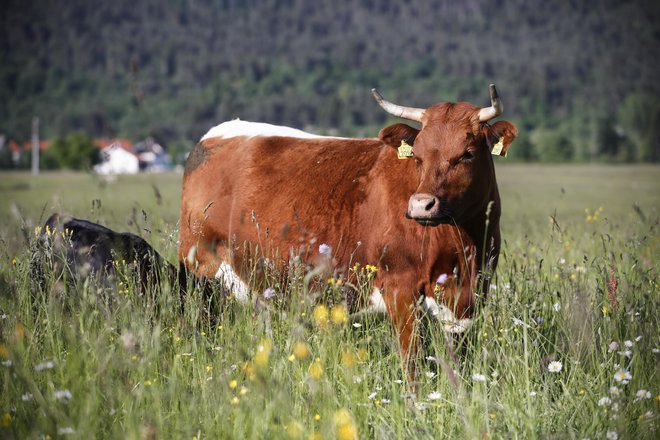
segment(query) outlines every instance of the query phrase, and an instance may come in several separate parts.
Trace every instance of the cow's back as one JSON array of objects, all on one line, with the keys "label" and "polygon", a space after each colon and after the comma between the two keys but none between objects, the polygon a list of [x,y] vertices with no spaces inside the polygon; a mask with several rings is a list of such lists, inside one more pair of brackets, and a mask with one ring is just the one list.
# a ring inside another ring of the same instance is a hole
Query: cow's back
[{"label": "cow's back", "polygon": [[236,137],[231,139],[215,138],[203,140],[192,152],[184,176],[181,212],[181,241],[179,257],[192,267],[197,263],[197,274],[214,276],[221,262],[230,260],[235,263],[244,257],[245,242],[260,246],[258,252],[271,258],[279,254],[284,260],[290,251],[313,258],[318,256],[314,250],[324,242],[333,247],[334,255],[342,259],[350,253],[349,245],[363,234],[364,223],[360,217],[364,214],[374,180],[369,177],[375,163],[384,150],[378,139],[350,140],[335,138],[304,139],[287,137]]}]

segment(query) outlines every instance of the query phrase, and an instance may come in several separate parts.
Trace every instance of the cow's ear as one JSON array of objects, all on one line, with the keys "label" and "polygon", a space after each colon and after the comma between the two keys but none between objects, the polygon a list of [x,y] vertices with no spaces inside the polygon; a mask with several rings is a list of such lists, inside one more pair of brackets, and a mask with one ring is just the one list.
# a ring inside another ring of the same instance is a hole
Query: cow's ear
[{"label": "cow's ear", "polygon": [[518,132],[516,126],[507,121],[499,121],[491,125],[484,125],[484,132],[490,151],[494,155],[506,156],[510,145],[516,137]]},{"label": "cow's ear", "polygon": [[401,145],[401,141],[405,141],[408,145],[413,146],[415,139],[419,132],[419,130],[402,123],[397,123],[383,128],[379,133],[379,139],[388,145],[394,148],[399,148]]}]

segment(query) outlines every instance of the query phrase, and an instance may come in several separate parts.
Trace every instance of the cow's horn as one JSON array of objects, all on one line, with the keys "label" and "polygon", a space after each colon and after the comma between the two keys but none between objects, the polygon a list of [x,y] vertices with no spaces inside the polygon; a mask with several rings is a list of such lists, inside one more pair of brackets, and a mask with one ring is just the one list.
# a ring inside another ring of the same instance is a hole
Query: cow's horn
[{"label": "cow's horn", "polygon": [[502,114],[503,110],[503,105],[498,95],[496,88],[494,84],[489,84],[489,90],[491,102],[491,107],[487,107],[483,108],[479,111],[479,121],[484,122],[488,121]]},{"label": "cow's horn", "polygon": [[394,104],[384,99],[377,89],[373,88],[372,93],[375,99],[382,108],[387,112],[397,117],[414,121],[418,122],[422,122],[422,116],[425,110],[420,108],[406,107]]}]

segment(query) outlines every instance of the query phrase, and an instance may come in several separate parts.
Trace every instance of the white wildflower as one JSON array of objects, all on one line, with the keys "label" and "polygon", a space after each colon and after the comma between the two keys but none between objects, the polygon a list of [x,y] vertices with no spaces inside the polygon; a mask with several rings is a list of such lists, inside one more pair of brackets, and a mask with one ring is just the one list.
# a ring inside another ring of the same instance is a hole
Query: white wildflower
[{"label": "white wildflower", "polygon": [[448,278],[448,276],[446,273],[442,273],[444,274],[439,275],[436,281],[437,284],[445,284]]},{"label": "white wildflower", "polygon": [[649,399],[651,398],[651,394],[650,391],[643,389],[641,389],[637,391],[636,396],[636,401],[638,400],[645,399]]},{"label": "white wildflower", "polygon": [[535,391],[531,391],[529,394],[530,397],[535,397],[537,394],[537,392]]},{"label": "white wildflower", "polygon": [[613,352],[617,350],[618,350],[619,346],[618,342],[614,341],[612,341],[608,346],[608,351]]},{"label": "white wildflower", "polygon": [[275,290],[269,287],[264,290],[263,295],[265,299],[269,299],[275,297]]},{"label": "white wildflower", "polygon": [[430,379],[433,379],[436,375],[436,373],[431,371],[427,371],[429,372],[425,372],[426,377]]},{"label": "white wildflower", "polygon": [[557,303],[554,303],[552,307],[555,312],[559,312],[561,309],[561,304],[559,302],[555,302]]},{"label": "white wildflower", "polygon": [[367,396],[369,400],[373,400],[376,397],[377,393],[378,392],[374,392],[372,393]]},{"label": "white wildflower", "polygon": [[393,381],[398,384],[402,384],[403,382],[404,381],[400,379],[397,379]]},{"label": "white wildflower", "polygon": [[631,379],[632,381],[632,376],[630,372],[625,369],[621,369],[616,372],[614,376],[614,380],[623,384],[628,384]]},{"label": "white wildflower", "polygon": [[625,346],[629,348],[632,348],[633,346],[633,342],[630,340],[625,340],[624,343]]},{"label": "white wildflower", "polygon": [[33,399],[33,394],[28,392],[27,392],[21,396],[21,399],[24,401],[29,401]]},{"label": "white wildflower", "polygon": [[563,367],[561,362],[557,361],[553,361],[548,364],[548,371],[554,373],[556,373],[561,372],[562,368]]},{"label": "white wildflower", "polygon": [[383,398],[382,400],[381,398],[381,403],[385,404],[389,404],[391,401],[392,400],[388,399]]},{"label": "white wildflower", "polygon": [[431,400],[439,400],[441,397],[441,393],[437,391],[433,391],[428,395],[428,399]]},{"label": "white wildflower", "polygon": [[630,358],[632,355],[632,351],[628,349],[621,351],[618,352],[619,355],[624,356],[628,358]]},{"label": "white wildflower", "polygon": [[356,323],[354,323],[351,325],[355,328],[359,328],[362,327],[362,324],[360,323],[354,322]]},{"label": "white wildflower", "polygon": [[45,370],[54,368],[55,364],[55,363],[54,359],[53,361],[48,361],[38,364],[34,367],[34,370],[38,372]]},{"label": "white wildflower", "polygon": [[71,427],[64,427],[62,428],[58,428],[58,435],[66,435],[75,434],[75,430]]},{"label": "white wildflower", "polygon": [[476,373],[472,375],[472,380],[476,382],[485,382],[486,380],[486,376],[482,374]]},{"label": "white wildflower", "polygon": [[72,399],[73,397],[71,393],[68,389],[63,389],[65,390],[57,390],[54,392],[54,396],[56,400],[65,400],[67,401]]},{"label": "white wildflower", "polygon": [[429,409],[432,407],[427,404],[420,402],[415,402],[415,408],[420,411],[424,411]]},{"label": "white wildflower", "polygon": [[13,364],[12,360],[11,359],[7,359],[9,360],[0,361],[0,364],[5,367],[10,368]]},{"label": "white wildflower", "polygon": [[608,397],[603,397],[599,399],[597,403],[598,406],[609,406],[612,402],[610,398]]},{"label": "white wildflower", "polygon": [[362,378],[362,377],[355,375],[353,377],[353,382],[356,383],[361,383],[363,379]]},{"label": "white wildflower", "polygon": [[132,351],[136,344],[136,339],[132,332],[128,331],[129,332],[124,332],[119,338],[125,350],[130,351]]},{"label": "white wildflower", "polygon": [[635,342],[639,342],[642,338],[642,335],[640,335],[635,338]]},{"label": "white wildflower", "polygon": [[619,396],[621,392],[621,389],[615,386],[611,386],[609,390],[611,395],[614,396]]},{"label": "white wildflower", "polygon": [[332,250],[332,248],[328,245],[324,243],[322,243],[321,245],[320,243],[318,250],[320,254],[329,256],[331,254]]},{"label": "white wildflower", "polygon": [[609,440],[618,440],[618,433],[615,431],[609,431],[609,429],[606,433],[606,438]]}]

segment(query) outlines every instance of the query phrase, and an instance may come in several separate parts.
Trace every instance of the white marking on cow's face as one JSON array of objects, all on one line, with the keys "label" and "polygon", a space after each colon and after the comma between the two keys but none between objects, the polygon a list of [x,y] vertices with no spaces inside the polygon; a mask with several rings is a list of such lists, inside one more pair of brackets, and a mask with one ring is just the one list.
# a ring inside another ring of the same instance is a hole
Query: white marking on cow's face
[{"label": "white marking on cow's face", "polygon": [[222,262],[216,274],[216,278],[221,279],[222,282],[225,288],[235,296],[236,300],[244,304],[247,303],[250,297],[250,289],[240,278],[233,269],[230,264],[226,262]]},{"label": "white marking on cow's face", "polygon": [[331,138],[310,133],[290,127],[273,125],[265,123],[250,122],[237,119],[222,123],[210,129],[201,139],[201,141],[206,139],[220,137],[225,139],[242,136],[248,137],[263,136],[276,136],[308,139],[321,138]]},{"label": "white marking on cow's face", "polygon": [[442,304],[438,304],[432,297],[425,297],[422,307],[429,314],[437,319],[442,324],[445,331],[449,333],[461,333],[467,330],[470,326],[472,322],[472,319],[462,318],[464,319],[456,319],[455,315],[449,308]]},{"label": "white marking on cow's face", "polygon": [[386,313],[387,311],[385,303],[381,292],[379,288],[375,287],[372,292],[369,298],[369,304],[367,308],[367,312],[372,313]]}]

